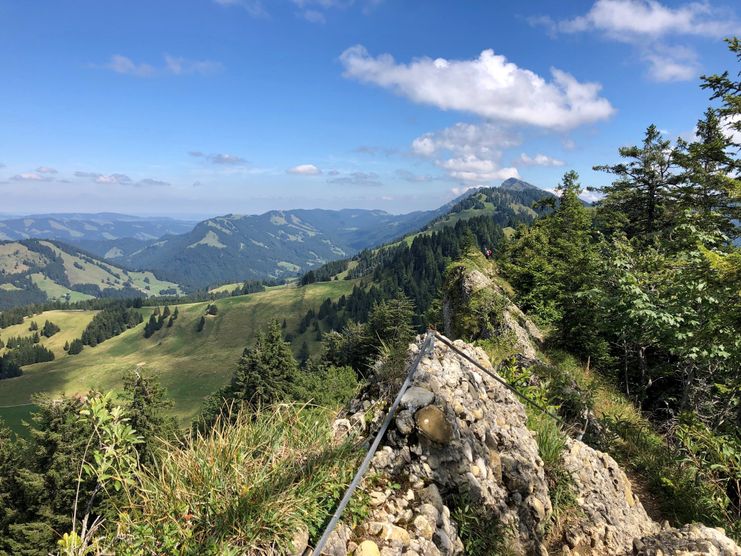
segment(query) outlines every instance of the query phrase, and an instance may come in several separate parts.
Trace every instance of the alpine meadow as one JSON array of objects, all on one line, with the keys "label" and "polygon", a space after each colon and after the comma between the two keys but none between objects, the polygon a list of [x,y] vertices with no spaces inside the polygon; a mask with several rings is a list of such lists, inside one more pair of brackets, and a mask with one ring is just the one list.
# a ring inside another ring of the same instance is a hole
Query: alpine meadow
[{"label": "alpine meadow", "polygon": [[571,555],[741,555],[741,10],[725,0],[586,0],[577,3],[350,0],[202,0],[187,3],[42,1],[39,7],[0,0],[3,84],[0,100],[0,556],[182,555],[398,556]]}]

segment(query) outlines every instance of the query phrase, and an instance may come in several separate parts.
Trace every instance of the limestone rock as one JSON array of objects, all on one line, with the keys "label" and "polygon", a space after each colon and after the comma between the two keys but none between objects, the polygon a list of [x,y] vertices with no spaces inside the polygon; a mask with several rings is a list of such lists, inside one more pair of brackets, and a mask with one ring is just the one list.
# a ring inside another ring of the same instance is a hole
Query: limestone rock
[{"label": "limestone rock", "polygon": [[[525,408],[512,392],[438,341],[430,353],[422,358],[407,396],[372,461],[361,488],[370,498],[368,516],[353,532],[341,524],[324,553],[339,556],[349,553],[388,556],[460,556],[466,552],[451,507],[462,497],[502,526],[507,553],[547,555],[545,535],[552,513],[548,484],[534,435],[528,428]],[[562,466],[573,478],[578,510],[570,513],[563,526],[563,538],[546,539],[558,547],[554,553],[656,556],[674,554],[741,555],[736,545],[721,532],[700,526],[679,529],[663,528],[648,517],[623,471],[610,456],[569,438],[562,456]],[[361,411],[374,416],[367,425],[368,442],[386,414],[382,411],[371,411],[371,407],[388,407],[388,400],[372,400],[367,395],[350,403],[350,414]],[[456,339],[453,345],[494,372],[484,351]],[[482,274],[473,278],[469,285],[494,284],[491,278]],[[525,323],[519,322],[529,337],[533,335]],[[420,343],[409,351],[417,354]],[[514,305],[510,314],[518,319]],[[347,428],[342,421],[336,429]]]},{"label": "limestone rock", "polygon": [[649,517],[640,502],[635,499],[628,478],[615,461],[608,455],[593,449],[579,441],[567,439],[566,448],[562,455],[562,462],[565,469],[572,477],[580,512],[570,520],[568,530],[569,548],[583,551],[587,549],[606,554],[617,554],[631,545],[633,539],[658,532],[661,527]]},{"label": "limestone rock", "polygon": [[741,556],[741,548],[732,540],[727,537],[721,530],[710,528],[700,524],[690,524],[678,529],[668,529],[634,541],[633,554],[640,556],[666,556],[671,555],[684,556],[697,555],[720,556]]},{"label": "limestone rock", "polygon": [[412,386],[405,392],[400,401],[401,408],[407,409],[414,412],[423,407],[430,405],[434,400],[434,394],[428,390],[417,386]]}]

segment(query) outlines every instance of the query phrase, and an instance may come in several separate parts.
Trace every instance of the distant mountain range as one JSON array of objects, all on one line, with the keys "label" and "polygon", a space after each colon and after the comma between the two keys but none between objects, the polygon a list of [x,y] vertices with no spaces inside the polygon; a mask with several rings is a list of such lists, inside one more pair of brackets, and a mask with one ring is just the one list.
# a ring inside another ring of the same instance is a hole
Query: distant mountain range
[{"label": "distant mountain range", "polygon": [[199,223],[189,232],[177,235],[170,235],[139,245],[129,241],[80,242],[85,248],[112,262],[131,268],[153,270],[160,276],[192,288],[200,288],[214,284],[252,279],[279,279],[291,277],[329,261],[348,257],[363,249],[387,242],[420,228],[446,210],[447,206],[437,210],[394,215],[378,210],[345,209],[336,211],[324,209],[272,211],[259,215],[227,215],[209,219]]},{"label": "distant mountain range", "polygon": [[[6,297],[20,298],[20,290],[33,291],[34,302],[45,293],[48,298],[79,299],[79,295],[95,296],[118,295],[125,291],[136,295],[199,289],[214,285],[241,281],[290,278],[331,261],[351,257],[360,251],[388,243],[418,231],[432,231],[475,216],[489,215],[504,228],[510,221],[537,216],[531,207],[533,202],[550,194],[524,181],[509,178],[498,188],[472,189],[436,210],[395,215],[379,210],[346,209],[342,210],[307,209],[272,211],[259,215],[226,215],[208,219],[196,224],[164,218],[141,218],[112,214],[86,214],[43,215],[0,221],[0,233],[61,240],[75,248],[53,241],[25,241],[0,243],[0,285]],[[148,284],[139,274],[149,271]],[[83,275],[88,271],[94,272],[94,279]]]},{"label": "distant mountain range", "polygon": [[47,214],[0,218],[0,240],[17,240],[39,238],[69,242],[90,241],[101,241],[127,238],[144,241],[157,239],[167,234],[181,234],[191,230],[196,222],[179,220],[162,217],[141,217],[112,213],[83,214],[71,213]]}]

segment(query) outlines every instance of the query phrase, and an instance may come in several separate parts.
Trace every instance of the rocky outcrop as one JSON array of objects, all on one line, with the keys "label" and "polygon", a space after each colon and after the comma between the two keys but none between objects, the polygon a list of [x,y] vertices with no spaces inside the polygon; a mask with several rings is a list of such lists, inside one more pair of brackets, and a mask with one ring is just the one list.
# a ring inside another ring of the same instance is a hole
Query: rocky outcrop
[{"label": "rocky outcrop", "polygon": [[480,256],[473,256],[468,263],[461,262],[454,265],[447,272],[443,301],[443,320],[445,335],[454,338],[488,339],[496,337],[509,343],[512,351],[529,360],[537,360],[537,349],[544,340],[542,332],[511,300],[506,290],[509,286],[497,276],[493,263],[485,260]]},{"label": "rocky outcrop", "polygon": [[609,455],[593,449],[580,441],[569,439],[561,458],[564,468],[571,477],[576,495],[576,506],[581,511],[568,521],[563,537],[565,543],[563,552],[581,554],[619,554],[625,552],[632,544],[634,538],[659,532],[659,525],[650,519],[639,500],[633,493],[631,484],[626,475]]},{"label": "rocky outcrop", "polygon": [[700,524],[691,524],[677,529],[673,528],[668,528],[658,534],[635,540],[633,554],[640,556],[682,556],[697,555],[720,556],[741,556],[741,548],[728,538],[721,529],[710,528]]},{"label": "rocky outcrop", "polygon": [[[486,553],[548,554],[548,545],[559,554],[632,554],[737,554],[737,547],[718,531],[705,528],[664,530],[648,517],[624,473],[610,456],[569,438],[562,456],[562,465],[572,480],[576,502],[557,537],[549,529],[553,510],[546,475],[533,431],[528,429],[526,411],[514,394],[438,341],[431,352],[422,359],[416,374],[361,486],[369,506],[368,515],[353,529],[340,524],[323,554],[342,556],[349,554],[374,555],[463,555],[465,541],[456,507],[474,508],[479,518],[484,515],[498,548]],[[354,401],[346,418],[337,421],[338,435],[358,434],[370,437],[385,414],[384,402],[367,398]],[[458,340],[455,346],[493,371],[485,352]],[[415,354],[420,346],[413,345],[410,350]]]}]

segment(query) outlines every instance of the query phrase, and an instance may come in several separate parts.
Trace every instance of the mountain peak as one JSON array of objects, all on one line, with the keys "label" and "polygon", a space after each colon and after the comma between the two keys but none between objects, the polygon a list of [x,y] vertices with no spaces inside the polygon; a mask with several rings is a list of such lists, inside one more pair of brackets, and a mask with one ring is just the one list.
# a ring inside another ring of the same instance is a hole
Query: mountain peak
[{"label": "mountain peak", "polygon": [[541,190],[538,187],[517,178],[508,178],[502,182],[502,183],[498,188],[513,191],[536,190]]}]

